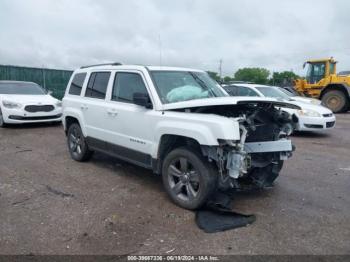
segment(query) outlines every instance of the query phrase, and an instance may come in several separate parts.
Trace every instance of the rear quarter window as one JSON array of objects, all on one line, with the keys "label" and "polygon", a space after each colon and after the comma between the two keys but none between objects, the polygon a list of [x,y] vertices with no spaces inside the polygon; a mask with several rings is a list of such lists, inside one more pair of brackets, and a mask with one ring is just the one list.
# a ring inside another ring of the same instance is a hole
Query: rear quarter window
[{"label": "rear quarter window", "polygon": [[69,90],[69,94],[72,95],[76,95],[80,96],[82,88],[83,85],[86,77],[86,73],[77,73],[79,74],[75,74],[71,83]]}]

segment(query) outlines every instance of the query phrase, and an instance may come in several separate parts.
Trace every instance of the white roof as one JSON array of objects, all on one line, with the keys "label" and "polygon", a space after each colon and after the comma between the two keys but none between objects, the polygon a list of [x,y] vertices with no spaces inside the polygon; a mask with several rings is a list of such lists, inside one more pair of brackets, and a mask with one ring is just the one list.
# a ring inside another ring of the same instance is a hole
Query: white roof
[{"label": "white roof", "polygon": [[203,70],[194,69],[192,68],[176,67],[160,66],[148,66],[146,67],[150,70],[161,71],[184,71],[199,72],[203,72]]},{"label": "white roof", "polygon": [[87,66],[82,68],[80,68],[75,71],[84,72],[98,69],[99,70],[118,70],[116,69],[123,70],[144,70],[147,68],[148,70],[165,71],[184,71],[199,72],[203,72],[203,70],[194,69],[190,68],[177,67],[161,66],[157,66],[137,65],[95,65],[91,66]]},{"label": "white roof", "polygon": [[265,85],[260,84],[256,84],[248,83],[250,84],[246,83],[236,83],[231,85],[235,85],[240,86],[253,88],[256,87],[275,87],[277,86]]}]

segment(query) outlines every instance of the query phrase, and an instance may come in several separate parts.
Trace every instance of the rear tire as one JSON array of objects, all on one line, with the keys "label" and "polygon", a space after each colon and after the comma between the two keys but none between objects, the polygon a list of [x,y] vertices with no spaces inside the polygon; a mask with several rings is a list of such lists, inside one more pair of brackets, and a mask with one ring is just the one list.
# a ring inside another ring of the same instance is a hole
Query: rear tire
[{"label": "rear tire", "polygon": [[217,187],[217,175],[213,166],[198,152],[194,149],[189,147],[179,147],[170,152],[164,159],[162,167],[162,177],[164,186],[166,191],[174,203],[186,209],[194,210],[199,208],[206,203],[209,197],[213,194]]},{"label": "rear tire", "polygon": [[81,162],[86,161],[90,159],[93,153],[89,148],[81,129],[80,125],[76,123],[72,123],[69,127],[67,134],[67,139],[68,147],[71,157],[75,160]]},{"label": "rear tire", "polygon": [[349,108],[349,99],[345,93],[339,90],[328,90],[322,97],[322,103],[331,110],[335,113],[337,113],[346,112]]}]

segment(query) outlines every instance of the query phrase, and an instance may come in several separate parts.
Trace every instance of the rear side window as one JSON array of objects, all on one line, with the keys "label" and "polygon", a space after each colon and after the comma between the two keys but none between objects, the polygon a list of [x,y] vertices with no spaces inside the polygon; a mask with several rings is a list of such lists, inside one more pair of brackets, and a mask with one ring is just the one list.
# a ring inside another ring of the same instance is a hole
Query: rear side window
[{"label": "rear side window", "polygon": [[249,88],[241,86],[239,86],[237,91],[238,91],[237,95],[240,96],[259,96],[255,91]]},{"label": "rear side window", "polygon": [[107,87],[111,73],[109,72],[95,72],[90,75],[90,78],[86,89],[85,96],[85,97],[89,97],[101,99],[104,99],[106,94]]},{"label": "rear side window", "polygon": [[78,97],[81,93],[82,88],[86,75],[86,73],[79,73],[74,76],[69,89],[69,94],[74,95],[78,95]]},{"label": "rear side window", "polygon": [[237,91],[238,87],[234,86],[225,86],[224,88],[227,93],[231,96],[237,96]]},{"label": "rear side window", "polygon": [[113,87],[112,96],[112,100],[126,102],[133,103],[133,94],[136,93],[146,93],[147,95],[147,90],[143,80],[141,76],[139,74],[135,73],[130,73],[118,72],[116,75]]}]

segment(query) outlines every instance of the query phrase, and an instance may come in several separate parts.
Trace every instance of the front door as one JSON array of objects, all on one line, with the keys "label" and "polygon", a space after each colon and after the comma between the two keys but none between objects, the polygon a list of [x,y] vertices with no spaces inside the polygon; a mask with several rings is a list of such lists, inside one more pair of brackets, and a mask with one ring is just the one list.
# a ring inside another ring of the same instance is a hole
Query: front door
[{"label": "front door", "polygon": [[114,78],[110,100],[107,103],[105,115],[109,121],[105,121],[105,127],[107,134],[107,141],[110,145],[110,148],[114,154],[145,166],[151,166],[151,158],[150,153],[152,149],[152,144],[154,139],[154,135],[152,131],[152,125],[154,117],[154,111],[133,103],[133,93],[148,93],[144,79],[141,73],[137,71],[117,71]]}]

